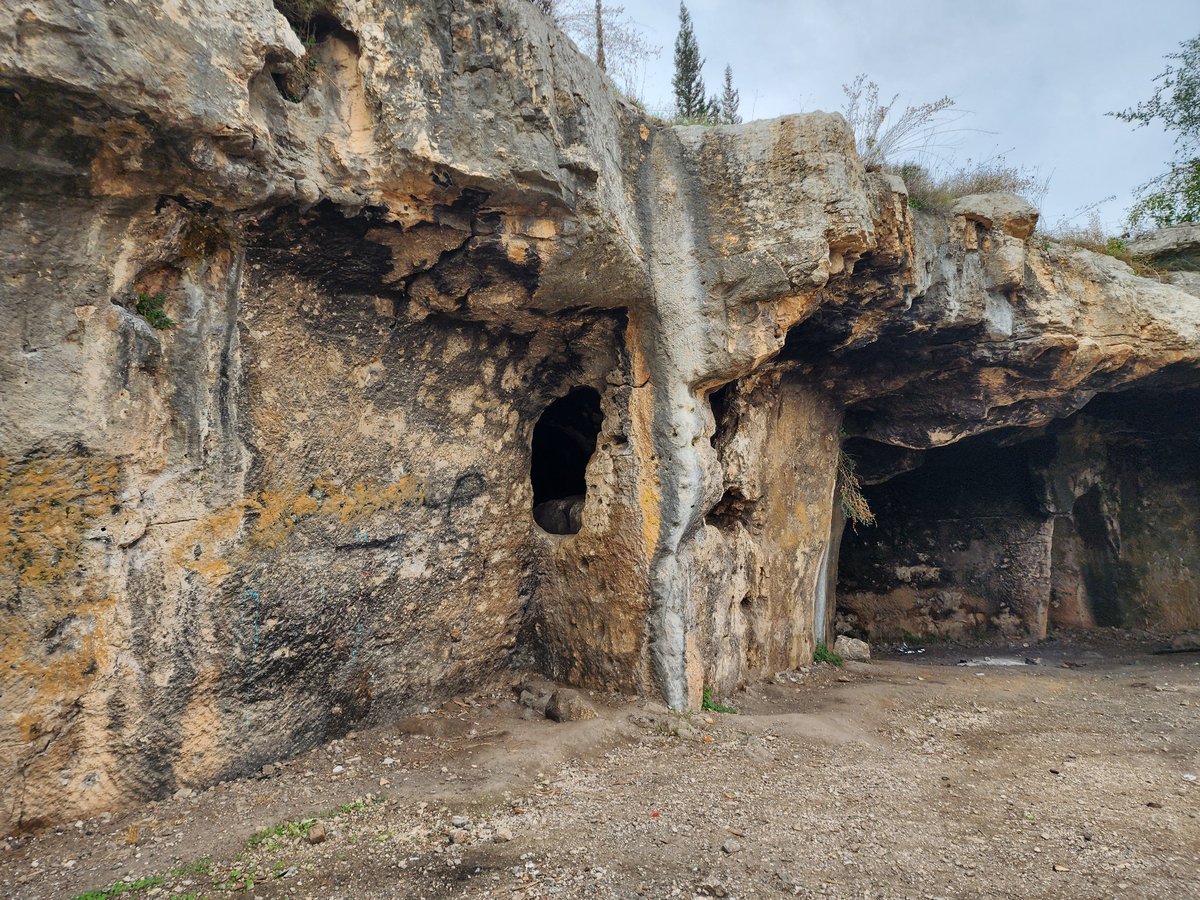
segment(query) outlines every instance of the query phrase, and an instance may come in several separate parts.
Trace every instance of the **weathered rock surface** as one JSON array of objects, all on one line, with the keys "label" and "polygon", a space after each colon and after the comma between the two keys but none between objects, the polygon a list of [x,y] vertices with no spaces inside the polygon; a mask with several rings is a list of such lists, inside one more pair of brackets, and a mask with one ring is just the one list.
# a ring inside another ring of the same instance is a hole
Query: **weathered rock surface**
[{"label": "weathered rock surface", "polygon": [[1195,270],[1200,268],[1200,224],[1180,224],[1162,228],[1130,240],[1126,247],[1132,255],[1145,259],[1161,268]]},{"label": "weathered rock surface", "polygon": [[[1153,381],[1168,397],[1188,386],[1200,357],[1200,300],[1099,255],[1037,245],[1034,211],[1010,197],[969,197],[949,216],[913,214],[899,180],[863,170],[841,117],[819,113],[731,127],[674,129],[643,117],[524,0],[338,0],[308,22],[289,22],[265,1],[89,4],[44,0],[0,9],[0,243],[7,270],[0,284],[0,636],[0,829],[30,828],[252,772],[366,721],[400,715],[519,667],[579,685],[659,692],[671,707],[698,706],[705,683],[725,693],[750,679],[806,662],[832,620],[842,521],[838,500],[842,429],[879,456],[868,481],[920,465],[923,452],[996,429],[1037,430],[1074,413],[1099,394]],[[1194,521],[1187,441],[1155,482],[1177,495],[1168,532],[1145,527],[1134,553],[1148,572]],[[1042,616],[1019,573],[982,598],[988,623],[1006,602]],[[1176,566],[1168,608],[1190,617],[1197,586]],[[994,558],[997,533],[982,533],[973,561]],[[1003,528],[1005,546],[1030,534],[1019,515]],[[1062,480],[1080,457],[1060,439]],[[152,327],[156,306],[174,327]]]},{"label": "weathered rock surface", "polygon": [[567,722],[589,720],[597,717],[596,710],[581,696],[577,692],[567,689],[561,689],[554,692],[549,699],[545,712],[546,717],[558,722]]}]

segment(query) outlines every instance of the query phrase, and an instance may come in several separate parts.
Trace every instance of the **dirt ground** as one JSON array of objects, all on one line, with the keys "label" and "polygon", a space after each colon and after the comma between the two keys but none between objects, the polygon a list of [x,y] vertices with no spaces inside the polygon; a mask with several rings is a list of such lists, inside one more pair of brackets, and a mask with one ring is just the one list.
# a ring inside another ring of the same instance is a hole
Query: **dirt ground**
[{"label": "dirt ground", "polygon": [[738,712],[675,716],[653,703],[592,695],[599,719],[561,724],[533,716],[506,690],[464,698],[431,713],[355,734],[287,763],[271,774],[7,842],[0,851],[0,886],[8,897],[212,897],[234,892],[259,898],[628,897],[1200,897],[1200,653],[1152,655],[1157,644],[1118,635],[1024,646],[930,647],[926,652],[786,673],[728,699]]}]

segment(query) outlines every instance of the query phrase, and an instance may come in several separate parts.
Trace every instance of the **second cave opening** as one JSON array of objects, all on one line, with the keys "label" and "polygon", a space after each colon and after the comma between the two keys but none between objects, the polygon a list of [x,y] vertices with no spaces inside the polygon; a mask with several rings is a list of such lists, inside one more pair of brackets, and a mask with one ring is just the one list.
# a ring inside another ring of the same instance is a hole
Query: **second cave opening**
[{"label": "second cave opening", "polygon": [[549,404],[537,421],[533,432],[530,474],[533,491],[533,518],[544,531],[553,534],[575,534],[581,530],[583,505],[586,494],[586,468],[594,453],[603,418],[599,393],[591,387],[578,387]]}]

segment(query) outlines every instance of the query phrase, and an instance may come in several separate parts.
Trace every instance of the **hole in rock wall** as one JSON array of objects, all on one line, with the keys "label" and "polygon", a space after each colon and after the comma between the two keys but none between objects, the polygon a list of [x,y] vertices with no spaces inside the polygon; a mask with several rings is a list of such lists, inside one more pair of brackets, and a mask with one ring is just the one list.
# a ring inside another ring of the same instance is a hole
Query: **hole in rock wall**
[{"label": "hole in rock wall", "polygon": [[[730,382],[708,393],[708,400],[714,423],[714,429],[710,439],[711,445],[720,452],[737,426],[737,412],[732,403],[737,382]],[[753,505],[745,498],[737,487],[728,487],[719,500],[705,516],[706,523],[711,526],[727,530],[734,528],[738,522],[748,523]]]},{"label": "hole in rock wall", "polygon": [[731,413],[729,408],[735,382],[731,382],[712,391],[708,397],[709,402],[714,421],[714,430],[710,439],[712,446],[716,447],[724,435],[729,429]]},{"label": "hole in rock wall", "polygon": [[[320,45],[330,39],[340,42],[349,56],[356,58],[360,54],[358,37],[343,26],[330,11],[330,4],[316,0],[275,0],[275,8],[285,16],[306,51],[302,60],[272,61],[268,68],[281,97],[293,103],[299,103],[307,96],[309,89],[321,75],[321,68],[329,63],[329,54],[322,54],[319,50]],[[326,57],[322,63],[322,55]]]},{"label": "hole in rock wall", "polygon": [[582,528],[582,513],[586,492],[586,468],[595,450],[598,435],[603,422],[599,392],[589,387],[581,387],[552,402],[540,416],[533,432],[530,476],[533,490],[533,518],[544,531],[554,534],[577,534]]}]

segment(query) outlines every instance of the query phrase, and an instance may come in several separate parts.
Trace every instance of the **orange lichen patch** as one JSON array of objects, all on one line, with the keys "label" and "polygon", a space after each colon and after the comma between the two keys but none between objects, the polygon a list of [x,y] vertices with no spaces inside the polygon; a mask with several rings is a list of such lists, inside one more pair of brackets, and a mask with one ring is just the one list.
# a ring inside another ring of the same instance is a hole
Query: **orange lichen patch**
[{"label": "orange lichen patch", "polygon": [[267,489],[252,497],[202,518],[175,548],[175,559],[184,568],[202,574],[211,581],[220,581],[234,570],[225,558],[247,513],[258,513],[247,541],[255,547],[275,547],[287,540],[296,524],[316,515],[334,517],[343,525],[359,521],[378,512],[398,512],[402,507],[417,505],[425,501],[426,489],[424,480],[414,475],[405,475],[393,482],[383,483],[357,482],[342,486],[321,477],[301,489]]},{"label": "orange lichen patch", "polygon": [[685,675],[687,687],[687,695],[686,700],[688,708],[693,709],[700,708],[703,695],[704,677],[703,656],[698,645],[695,633],[689,633],[685,640]]},{"label": "orange lichen patch", "polygon": [[84,531],[88,522],[106,513],[116,503],[121,475],[115,462],[80,456],[47,455],[16,459],[0,457],[0,583],[8,582],[16,592],[59,582],[77,567],[80,556]]},{"label": "orange lichen patch", "polygon": [[507,235],[501,237],[501,245],[508,259],[514,264],[519,266],[525,264],[529,257],[530,244],[527,241]]},{"label": "orange lichen patch", "polygon": [[40,711],[30,711],[20,716],[16,723],[21,739],[27,743],[35,740],[45,732],[42,722],[42,715]]},{"label": "orange lichen patch", "polygon": [[[44,722],[54,716],[57,703],[72,703],[85,692],[96,676],[110,668],[112,655],[106,636],[116,598],[108,596],[99,600],[77,601],[66,595],[58,595],[36,610],[36,624],[29,615],[11,614],[0,616],[0,696],[20,696],[24,713],[13,721],[23,742],[35,741],[50,729]],[[62,630],[57,643],[48,641],[45,634]]]},{"label": "orange lichen patch", "polygon": [[382,484],[370,484],[359,481],[347,486],[316,482],[323,496],[322,509],[335,511],[341,523],[346,524],[378,512],[396,512],[402,507],[423,502],[426,493],[424,480],[412,475],[405,475],[393,482]]},{"label": "orange lichen patch", "polygon": [[[247,507],[259,511],[252,538],[257,544],[273,546],[287,537],[296,520],[296,506],[304,495],[300,495],[284,492],[267,490],[262,492],[257,502],[248,503]],[[312,502],[313,512],[317,508],[315,499],[309,498]]]},{"label": "orange lichen patch", "polygon": [[[658,542],[661,530],[661,490],[657,478],[657,468],[653,450],[653,390],[633,390],[630,406],[630,413],[632,428],[631,443],[638,458],[639,484],[637,493],[641,522],[642,536],[646,554],[652,554]],[[629,351],[635,386],[646,386],[650,380],[649,368],[641,351],[636,325],[631,321],[626,334],[626,344]]]},{"label": "orange lichen patch", "polygon": [[745,239],[742,235],[730,232],[727,232],[722,235],[718,236],[715,242],[717,249],[727,254],[733,253],[744,243]]}]

